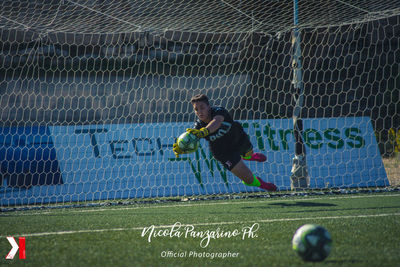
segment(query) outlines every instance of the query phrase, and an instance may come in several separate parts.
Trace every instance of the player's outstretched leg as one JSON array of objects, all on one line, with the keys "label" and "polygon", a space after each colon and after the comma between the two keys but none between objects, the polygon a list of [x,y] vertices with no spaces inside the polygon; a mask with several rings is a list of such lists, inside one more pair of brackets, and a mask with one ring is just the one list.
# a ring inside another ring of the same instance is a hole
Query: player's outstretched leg
[{"label": "player's outstretched leg", "polygon": [[277,189],[276,185],[275,184],[263,181],[262,179],[253,175],[253,182],[251,183],[247,183],[243,181],[244,184],[250,186],[254,186],[258,187],[267,191],[276,191]]},{"label": "player's outstretched leg", "polygon": [[256,180],[257,178],[260,183],[260,186],[259,187],[265,190],[270,191],[276,191],[277,189],[277,188],[275,184],[263,181],[261,178],[257,177],[255,177]]},{"label": "player's outstretched leg", "polygon": [[255,176],[251,171],[244,163],[241,159],[231,170],[232,173],[243,181],[244,184],[248,186],[254,186],[269,191],[275,191],[278,189],[277,188],[273,183],[269,183],[265,182],[260,178]]},{"label": "player's outstretched leg", "polygon": [[262,162],[266,161],[266,156],[264,154],[257,152],[253,153],[253,150],[252,150],[248,152],[243,156],[242,155],[242,159],[248,161],[253,161]]}]

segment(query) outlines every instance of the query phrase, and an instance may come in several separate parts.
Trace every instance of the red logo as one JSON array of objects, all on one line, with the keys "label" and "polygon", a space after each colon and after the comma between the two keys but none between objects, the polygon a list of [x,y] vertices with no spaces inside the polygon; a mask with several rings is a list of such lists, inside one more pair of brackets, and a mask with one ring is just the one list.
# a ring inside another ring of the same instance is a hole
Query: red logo
[{"label": "red logo", "polygon": [[15,237],[7,237],[7,239],[11,245],[12,247],[12,248],[9,252],[6,257],[6,259],[13,259],[18,250],[19,250],[19,258],[21,259],[25,259],[26,257],[25,238],[26,237],[19,237],[19,246],[17,243],[14,238]]}]

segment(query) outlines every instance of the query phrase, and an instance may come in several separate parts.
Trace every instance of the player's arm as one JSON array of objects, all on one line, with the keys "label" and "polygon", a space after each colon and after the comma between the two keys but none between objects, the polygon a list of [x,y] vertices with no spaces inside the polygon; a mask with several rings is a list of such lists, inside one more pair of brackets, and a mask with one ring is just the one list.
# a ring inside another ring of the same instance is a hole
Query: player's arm
[{"label": "player's arm", "polygon": [[224,120],[224,117],[221,115],[216,115],[208,124],[205,128],[207,128],[208,132],[211,133],[215,132],[216,131],[220,128],[221,124]]},{"label": "player's arm", "polygon": [[187,133],[188,132],[195,135],[199,138],[203,138],[216,131],[220,128],[221,124],[224,120],[224,117],[221,115],[216,115],[208,124],[207,126],[199,129],[187,129]]}]

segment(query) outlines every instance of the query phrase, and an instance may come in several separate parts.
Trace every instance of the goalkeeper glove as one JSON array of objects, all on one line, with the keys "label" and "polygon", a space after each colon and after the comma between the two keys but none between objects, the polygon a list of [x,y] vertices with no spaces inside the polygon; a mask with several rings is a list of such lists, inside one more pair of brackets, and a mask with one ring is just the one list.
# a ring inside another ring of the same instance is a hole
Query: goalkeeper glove
[{"label": "goalkeeper glove", "polygon": [[185,154],[185,152],[181,150],[181,149],[176,142],[175,144],[174,142],[173,147],[173,151],[176,157],[178,158],[180,154]]},{"label": "goalkeeper glove", "polygon": [[203,138],[209,135],[209,130],[206,128],[204,127],[198,130],[199,129],[190,129],[192,128],[186,129],[187,132],[192,134],[198,137],[199,138]]}]

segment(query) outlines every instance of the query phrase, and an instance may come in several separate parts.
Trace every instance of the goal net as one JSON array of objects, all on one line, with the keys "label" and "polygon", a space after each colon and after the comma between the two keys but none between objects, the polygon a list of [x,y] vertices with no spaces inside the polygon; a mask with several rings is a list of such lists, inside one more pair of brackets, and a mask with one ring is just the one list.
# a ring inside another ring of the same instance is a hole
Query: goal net
[{"label": "goal net", "polygon": [[202,92],[209,96],[212,105],[225,107],[248,133],[256,151],[266,154],[268,160],[264,163],[246,162],[255,174],[267,181],[275,183],[281,192],[292,190],[296,167],[301,166],[306,183],[302,189],[328,190],[349,190],[365,188],[388,188],[399,185],[398,154],[400,131],[400,1],[356,0],[352,1],[332,0],[294,1],[184,0],[171,1],[45,0],[5,0],[0,2],[0,192],[1,206],[142,198],[176,197],[255,192],[261,192],[258,188],[246,187],[211,156],[205,140],[195,153],[176,158],[171,149],[176,137],[194,124],[195,116],[190,101],[191,97]]}]

